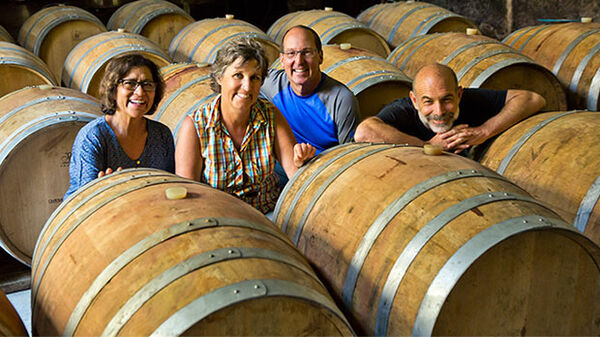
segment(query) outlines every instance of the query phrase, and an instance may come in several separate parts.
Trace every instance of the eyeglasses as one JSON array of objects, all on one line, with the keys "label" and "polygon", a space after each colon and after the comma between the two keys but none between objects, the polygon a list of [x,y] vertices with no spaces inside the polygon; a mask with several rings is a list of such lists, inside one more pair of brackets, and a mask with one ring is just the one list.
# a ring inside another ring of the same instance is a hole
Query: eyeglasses
[{"label": "eyeglasses", "polygon": [[282,53],[286,59],[294,59],[296,56],[298,54],[302,56],[307,58],[311,58],[315,56],[316,52],[316,50],[307,48],[308,49],[296,50],[287,50]]},{"label": "eyeglasses", "polygon": [[143,91],[147,92],[151,92],[156,90],[156,82],[150,81],[143,81],[139,82],[135,80],[129,79],[121,79],[117,81],[120,84],[127,90],[134,91],[136,90],[138,86],[141,86]]}]

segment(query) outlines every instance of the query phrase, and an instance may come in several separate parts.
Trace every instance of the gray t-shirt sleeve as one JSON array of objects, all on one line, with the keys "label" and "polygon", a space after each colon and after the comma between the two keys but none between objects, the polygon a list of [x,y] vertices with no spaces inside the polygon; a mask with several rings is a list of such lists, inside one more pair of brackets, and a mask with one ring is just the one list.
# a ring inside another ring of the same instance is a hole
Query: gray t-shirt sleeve
[{"label": "gray t-shirt sleeve", "polygon": [[339,144],[347,143],[353,141],[354,133],[358,124],[360,113],[358,101],[354,95],[345,85],[323,73],[325,77],[325,81],[321,91],[317,95],[324,95],[322,99],[325,103],[327,110],[330,114],[336,126]]}]

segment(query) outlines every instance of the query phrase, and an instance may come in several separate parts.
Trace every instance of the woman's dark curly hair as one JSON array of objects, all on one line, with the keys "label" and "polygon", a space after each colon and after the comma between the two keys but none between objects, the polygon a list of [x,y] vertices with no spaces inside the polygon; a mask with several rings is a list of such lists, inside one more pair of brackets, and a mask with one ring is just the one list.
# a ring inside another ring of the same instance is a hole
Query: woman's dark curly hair
[{"label": "woman's dark curly hair", "polygon": [[104,113],[111,115],[115,113],[116,109],[116,96],[117,88],[121,79],[129,73],[132,68],[137,67],[146,67],[151,71],[152,79],[156,83],[156,87],[154,101],[150,109],[145,115],[150,115],[154,113],[159,103],[163,96],[165,84],[160,74],[158,66],[154,62],[139,54],[130,54],[111,59],[108,63],[103,77],[101,81],[99,93],[101,97],[102,106],[101,108]]},{"label": "woman's dark curly hair", "polygon": [[235,62],[240,57],[244,63],[251,60],[256,60],[260,69],[261,83],[263,83],[268,73],[268,60],[265,52],[261,44],[255,39],[249,37],[242,36],[233,39],[226,43],[217,53],[216,58],[211,67],[211,79],[210,88],[216,93],[221,93],[221,87],[217,80],[222,77],[227,67]]}]

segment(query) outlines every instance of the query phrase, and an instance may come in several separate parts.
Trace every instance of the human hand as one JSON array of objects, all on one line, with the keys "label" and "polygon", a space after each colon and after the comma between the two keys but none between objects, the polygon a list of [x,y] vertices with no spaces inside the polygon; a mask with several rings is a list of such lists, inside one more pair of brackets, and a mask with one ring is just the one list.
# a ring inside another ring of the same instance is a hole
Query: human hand
[{"label": "human hand", "polygon": [[468,138],[468,134],[464,130],[470,129],[467,124],[461,124],[455,126],[451,129],[445,132],[438,133],[428,141],[428,143],[442,147],[446,151],[454,151],[455,153],[459,153],[464,150],[470,147],[466,142]]},{"label": "human hand", "polygon": [[309,160],[315,156],[316,149],[311,145],[307,143],[299,143],[294,145],[294,156],[293,160],[296,167],[301,167],[305,162]]},{"label": "human hand", "polygon": [[[108,168],[104,171],[99,171],[98,174],[98,178],[100,178],[106,175],[113,173],[113,172],[112,168]],[[121,171],[122,169],[122,167],[118,167],[116,171]]]}]

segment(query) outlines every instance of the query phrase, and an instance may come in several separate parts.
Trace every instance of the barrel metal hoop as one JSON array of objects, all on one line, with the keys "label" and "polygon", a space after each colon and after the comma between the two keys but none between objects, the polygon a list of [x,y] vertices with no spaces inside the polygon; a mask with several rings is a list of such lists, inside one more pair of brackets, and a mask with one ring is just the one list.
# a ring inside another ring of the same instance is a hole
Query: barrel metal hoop
[{"label": "barrel metal hoop", "polygon": [[331,175],[327,179],[319,188],[315,194],[312,197],[309,203],[304,211],[300,220],[297,226],[295,234],[293,239],[293,243],[297,246],[307,219],[315,205],[322,195],[331,184],[343,173],[348,169],[358,162],[366,158],[379,152],[391,149],[394,146],[382,146],[368,151],[358,156],[342,166]]},{"label": "barrel metal hoop", "polygon": [[413,45],[425,39],[427,39],[436,34],[429,34],[425,36],[416,37],[408,40],[399,45],[388,55],[387,60],[391,63],[397,66],[399,69],[403,69],[398,65],[396,65],[397,62],[400,57],[404,55],[404,51]]},{"label": "barrel metal hoop", "polygon": [[331,40],[333,40],[339,33],[348,31],[352,29],[362,29],[370,32],[370,29],[360,22],[356,23],[351,23],[345,22],[347,23],[341,23],[333,26],[327,29],[322,35],[322,44],[329,44]]},{"label": "barrel metal hoop", "polygon": [[79,226],[82,223],[90,216],[94,214],[97,210],[103,207],[113,201],[129,193],[151,186],[174,183],[187,183],[190,181],[185,179],[173,180],[165,180],[161,181],[155,181],[149,182],[128,188],[103,200],[99,203],[95,205],[90,209],[79,217],[71,226],[56,242],[39,272],[36,280],[32,280],[32,285],[36,285],[32,289],[32,308],[35,308],[35,302],[40,285],[47,269],[54,256],[61,247],[62,245]]},{"label": "barrel metal hoop", "polygon": [[[341,145],[334,147],[322,152],[319,156],[314,158],[322,157],[326,154],[334,149],[337,149],[343,147],[347,147],[347,148],[331,158],[324,163],[314,172],[310,175],[295,194],[286,213],[285,217],[281,226],[282,232],[286,232],[291,215],[297,203],[308,188],[324,169],[336,161],[348,154],[368,146],[369,146],[368,142],[357,146]],[[285,186],[277,202],[273,215],[273,219],[277,219],[283,202],[286,198],[290,188],[309,165],[304,165],[292,178]]]},{"label": "barrel metal hoop", "polygon": [[70,21],[74,19],[91,22],[100,26],[100,27],[104,27],[103,23],[96,18],[92,16],[86,14],[80,13],[76,13],[76,16],[68,15],[70,16],[61,16],[57,17],[46,25],[38,35],[32,50],[35,55],[39,56],[41,45],[45,37],[52,29],[61,24],[65,22]]},{"label": "barrel metal hoop", "polygon": [[393,74],[389,75],[382,74],[369,79],[359,83],[351,89],[355,96],[359,95],[362,91],[370,87],[375,84],[380,83],[391,81],[397,81],[406,83],[410,86],[410,80],[405,76],[398,74]]},{"label": "barrel metal hoop", "polygon": [[187,115],[192,113],[205,103],[211,100],[218,95],[217,93],[213,93],[209,95],[198,101],[197,103],[190,107],[186,114],[184,114],[173,131],[174,140],[176,145],[178,133],[181,126]]},{"label": "barrel metal hoop", "polygon": [[413,13],[419,10],[430,7],[434,7],[434,5],[430,4],[425,4],[413,8],[406,12],[396,23],[388,36],[387,41],[392,46],[392,42],[397,30],[404,21],[405,20]]},{"label": "barrel metal hoop", "polygon": [[[478,63],[487,59],[493,56],[505,54],[515,54],[515,51],[511,49],[496,49],[498,50],[493,50],[477,56],[467,63],[457,74],[458,81],[460,82],[465,75]],[[493,65],[495,65],[503,62],[499,62]],[[502,68],[497,68],[500,69]],[[487,75],[486,78],[487,80]]]},{"label": "barrel metal hoop", "polygon": [[432,189],[447,183],[457,180],[475,177],[483,177],[505,179],[492,171],[486,170],[465,169],[463,170],[451,171],[431,178],[420,183],[411,188],[399,196],[382,211],[368,228],[355,252],[348,269],[343,287],[342,298],[345,307],[352,308],[352,302],[357,280],[366,259],[371,249],[381,234],[389,224],[391,220],[409,204],[417,198]]},{"label": "barrel metal hoop", "polygon": [[170,62],[170,57],[162,52],[161,50],[153,49],[147,46],[141,45],[126,45],[111,49],[98,57],[86,71],[82,79],[82,83],[80,86],[80,90],[84,92],[88,91],[88,87],[93,78],[93,75],[106,63],[112,58],[121,54],[125,52],[136,51],[142,51],[161,57],[166,60]]},{"label": "barrel metal hoop", "polygon": [[442,229],[450,222],[462,214],[474,208],[495,202],[514,200],[534,203],[540,205],[537,201],[527,196],[504,192],[495,191],[481,194],[464,200],[450,207],[442,212],[422,227],[416,235],[410,241],[396,260],[387,278],[379,301],[376,318],[375,327],[375,335],[379,336],[383,336],[387,335],[387,330],[390,314],[396,293],[407,271],[414,260],[427,243]]},{"label": "barrel metal hoop", "polygon": [[181,95],[185,91],[196,84],[204,81],[210,79],[210,75],[203,75],[188,82],[183,85],[170,95],[162,105],[155,116],[154,120],[160,120],[160,118],[171,103]]},{"label": "barrel metal hoop", "polygon": [[[92,303],[105,286],[124,268],[133,261],[152,248],[174,237],[194,231],[209,228],[228,226],[246,228],[261,231],[273,236],[280,236],[281,234],[268,229],[268,227],[247,222],[242,222],[235,219],[219,219],[205,218],[186,221],[168,227],[141,240],[121,254],[108,265],[104,269],[96,278],[82,296],[74,309],[67,323],[63,335],[73,336],[79,324]],[[290,257],[271,250],[256,248],[237,248],[231,247],[211,251],[194,256],[165,271],[149,282],[127,301],[106,327],[103,334],[116,335],[120,329],[127,321],[146,301],[172,282],[194,270],[216,263],[237,258],[259,258],[270,259],[290,265],[304,272],[318,281],[308,268]]]},{"label": "barrel metal hoop", "polygon": [[238,32],[240,33],[231,34],[226,38],[222,40],[212,48],[208,55],[203,61],[209,63],[214,63],[216,59],[217,53],[221,46],[236,37],[241,36],[247,37],[255,39],[261,39],[267,41],[271,41],[264,33],[254,32]]},{"label": "barrel metal hoop", "polygon": [[593,29],[581,34],[569,44],[561,54],[551,71],[557,76],[561,69],[563,63],[569,55],[576,47],[580,43],[586,38],[596,33],[600,32],[600,29]]},{"label": "barrel metal hoop", "polygon": [[[122,174],[127,172],[131,169],[127,169],[92,180],[70,195],[57,207],[46,222],[41,232],[38,236],[34,251],[34,258],[32,262],[32,275],[36,274],[36,268],[43,252],[45,251],[50,240],[61,226],[56,226],[50,234],[47,240],[43,244],[41,241],[45,234],[49,229],[49,225],[53,222],[57,215],[65,208],[68,203],[80,193],[94,185],[102,182],[105,180],[112,178],[117,174]],[[82,200],[76,205],[62,218],[60,222],[64,221],[64,219],[70,217],[77,209],[97,195],[116,185],[133,180],[159,176],[168,177],[171,175],[158,175],[150,173],[146,173],[130,177],[128,176],[122,179],[117,180],[112,184],[99,189]],[[157,172],[164,172],[159,170],[146,168],[143,170],[149,170]]]},{"label": "barrel metal hoop", "polygon": [[372,28],[373,23],[375,20],[377,16],[378,16],[385,11],[385,10],[390,9],[391,6],[388,4],[378,4],[374,5],[364,11],[365,13],[372,9],[373,8],[378,6],[382,6],[378,9],[377,9],[375,13],[374,13],[366,24],[367,26]]},{"label": "barrel metal hoop", "polygon": [[381,57],[368,55],[362,55],[358,56],[355,56],[343,59],[336,62],[325,69],[322,71],[327,74],[328,74],[332,71],[345,64],[350,63],[355,61],[366,60],[387,61]]},{"label": "barrel metal hoop", "polygon": [[419,34],[419,33],[424,25],[434,19],[439,15],[443,13],[444,12],[436,12],[434,13],[428,17],[422,20],[413,31],[410,36],[410,38],[412,38],[418,35],[425,35],[423,34]]},{"label": "barrel metal hoop", "polygon": [[[0,166],[15,148],[24,140],[38,131],[43,129],[48,126],[62,123],[75,121],[88,122],[98,117],[95,115],[70,111],[60,111],[34,119],[21,126],[5,139],[4,142],[0,143]],[[2,246],[10,249],[5,250],[12,256],[23,263],[27,265],[30,263],[24,260],[27,255],[8,241]],[[0,228],[1,237],[7,236],[3,228]]]},{"label": "barrel metal hoop", "polygon": [[[529,26],[531,27],[522,28],[524,29],[515,31],[505,38],[502,42],[506,44],[510,47],[514,47],[513,46],[520,38],[522,36],[528,32],[536,28],[536,26]],[[506,43],[511,36],[515,36],[515,39],[509,44]]]},{"label": "barrel metal hoop", "polygon": [[447,65],[457,56],[463,52],[476,47],[484,45],[493,44],[498,44],[498,42],[494,41],[486,40],[482,40],[484,41],[477,41],[466,44],[461,46],[448,55],[445,59],[440,62],[442,64]]},{"label": "barrel metal hoop", "polygon": [[569,88],[571,92],[576,93],[579,85],[579,82],[582,76],[584,71],[591,59],[595,57],[599,53],[600,49],[600,43],[599,43],[589,50],[587,55],[580,61],[572,77]]},{"label": "barrel metal hoop", "polygon": [[496,172],[503,175],[508,166],[513,158],[527,141],[530,138],[538,131],[550,123],[557,119],[578,112],[576,111],[568,111],[551,117],[535,125],[522,136],[519,139],[511,148],[507,154],[502,160]]},{"label": "barrel metal hoop", "polygon": [[[177,51],[181,42],[182,42],[187,34],[195,28],[198,22],[200,22],[204,21],[204,20],[193,23],[186,26],[174,37],[169,46],[169,48],[168,52],[171,57],[171,58],[175,59],[175,54]],[[205,19],[208,20],[217,20],[215,19]]]},{"label": "barrel metal hoop", "polygon": [[364,73],[354,78],[350,81],[345,84],[349,88],[353,87],[355,83],[360,81],[365,78],[374,76],[379,75],[379,76],[388,75],[398,75],[398,71],[388,70],[379,70],[375,71],[371,71],[366,73]]},{"label": "barrel metal hoop", "polygon": [[168,14],[179,14],[186,13],[178,7],[174,6],[175,7],[162,7],[156,10],[152,10],[152,11],[147,13],[141,18],[137,22],[131,31],[135,33],[140,33],[147,23],[157,17],[161,15]]},{"label": "barrel metal hoop", "polygon": [[100,106],[97,102],[83,98],[58,95],[56,96],[50,96],[38,98],[34,100],[28,102],[10,111],[4,115],[0,117],[0,125],[11,117],[20,112],[28,108],[37,104],[56,101],[67,100],[79,102],[96,106],[96,107],[100,108]]},{"label": "barrel metal hoop", "polygon": [[578,209],[574,222],[575,227],[582,232],[585,232],[587,223],[592,212],[596,204],[600,198],[600,177],[597,177],[588,190],[585,196],[582,200]]},{"label": "barrel metal hoop", "polygon": [[54,14],[58,12],[69,12],[73,10],[72,8],[66,8],[56,7],[56,9],[52,10],[47,10],[45,14],[39,15],[32,25],[29,28],[29,29],[26,34],[23,38],[23,41],[19,41],[19,42],[23,47],[27,48],[27,43],[33,29],[37,27],[39,23],[43,20],[48,16]]},{"label": "barrel metal hoop", "polygon": [[489,67],[479,74],[477,78],[468,86],[470,87],[479,88],[487,79],[497,71],[510,66],[514,64],[532,64],[541,67],[536,63],[527,57],[523,58],[515,59],[507,59],[497,63]]},{"label": "barrel metal hoop", "polygon": [[[549,27],[552,27],[549,25],[544,25],[539,29],[528,37],[519,48],[518,51],[521,52],[522,52],[530,41],[538,34],[544,30]],[[514,45],[514,42],[513,43]],[[512,48],[512,45],[511,46]]]},{"label": "barrel metal hoop", "polygon": [[336,315],[351,330],[350,326],[343,315],[332,301],[326,296],[315,290],[299,284],[288,281],[272,279],[257,279],[244,281],[234,284],[228,285],[210,292],[194,300],[189,304],[175,313],[164,322],[153,332],[151,336],[180,335],[197,323],[211,314],[225,308],[241,302],[263,297],[274,296],[284,296],[291,297],[317,304]]},{"label": "barrel metal hoop", "polygon": [[405,67],[408,62],[418,50],[430,41],[435,38],[439,37],[439,34],[428,34],[426,38],[422,39],[419,39],[420,45],[413,49],[405,59],[401,66],[398,66],[401,70],[405,68]]},{"label": "barrel metal hoop", "polygon": [[[299,11],[295,12],[291,15],[288,14],[289,16],[281,25],[277,31],[278,32],[272,33],[271,26],[267,32],[268,36],[272,37],[273,40],[278,41],[279,39],[279,35],[284,27],[286,27],[287,23],[291,21],[296,17],[303,13],[302,11]],[[273,23],[272,27],[279,22],[280,19]]]},{"label": "barrel metal hoop", "polygon": [[[215,33],[223,29],[226,29],[231,27],[240,26],[244,26],[246,25],[242,22],[235,22],[224,25],[221,25],[215,28],[214,28],[202,36],[202,37],[195,45],[189,55],[188,58],[187,62],[192,62],[193,57],[197,50],[202,44],[205,40]],[[195,24],[194,24],[194,26],[200,26]],[[182,39],[180,40],[183,40],[183,36]]]},{"label": "barrel metal hoop", "polygon": [[573,232],[572,226],[558,219],[549,219],[535,214],[531,214],[506,220],[493,225],[485,229],[473,237],[462,246],[450,257],[439,271],[431,283],[421,303],[413,328],[413,336],[423,336],[432,334],[433,328],[445,301],[460,278],[473,263],[485,253],[506,239],[522,233],[547,228],[558,228]]},{"label": "barrel metal hoop", "polygon": [[587,96],[587,109],[591,111],[598,111],[600,107],[598,103],[600,92],[600,66],[596,71],[595,75],[594,75],[589,88]]},{"label": "barrel metal hoop", "polygon": [[425,32],[422,34],[427,34],[431,28],[443,20],[447,18],[451,18],[467,20],[462,16],[458,15],[454,13],[447,13],[445,14],[439,15],[437,16],[424,27],[420,30]]},{"label": "barrel metal hoop", "polygon": [[322,21],[329,19],[338,17],[349,18],[354,19],[348,15],[343,13],[332,13],[334,14],[325,15],[320,17],[313,21],[309,24],[307,26],[311,28]]}]

